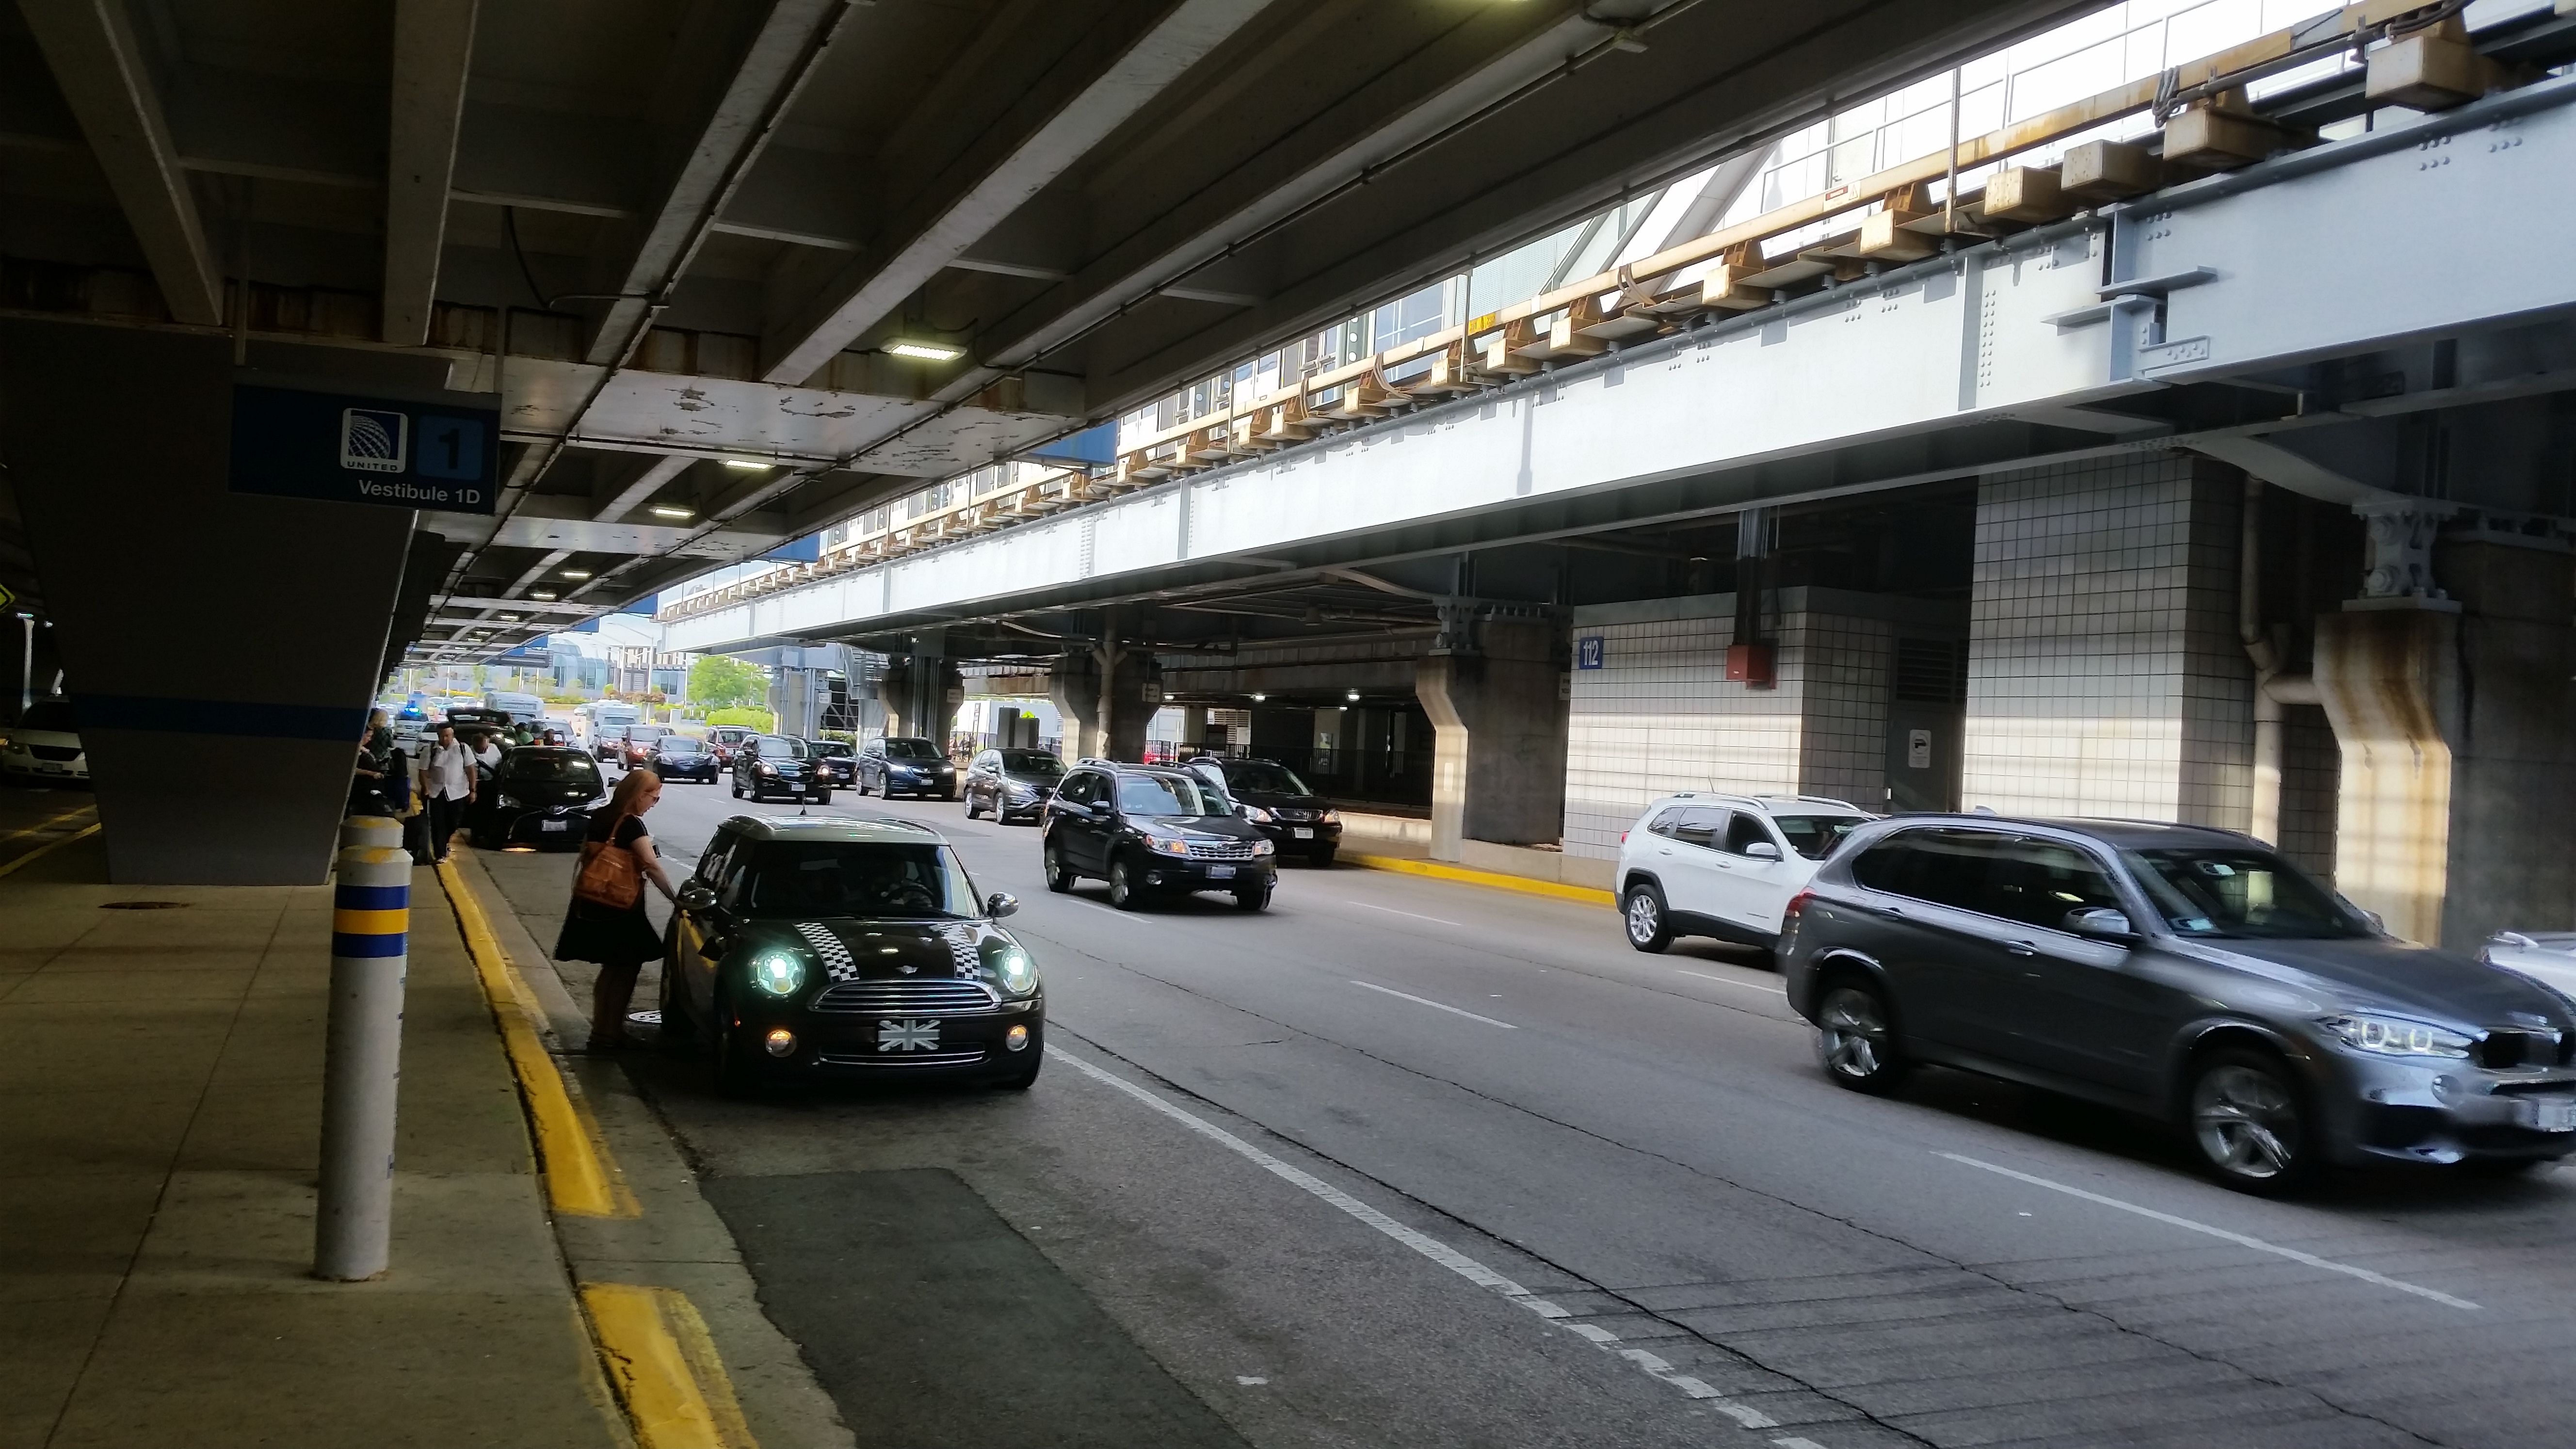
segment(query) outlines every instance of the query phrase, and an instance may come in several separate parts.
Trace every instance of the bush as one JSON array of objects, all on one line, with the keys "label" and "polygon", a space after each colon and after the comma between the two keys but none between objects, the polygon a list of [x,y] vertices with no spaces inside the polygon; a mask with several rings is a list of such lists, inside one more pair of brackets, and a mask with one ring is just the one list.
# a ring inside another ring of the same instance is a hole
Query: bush
[{"label": "bush", "polygon": [[710,710],[704,720],[709,727],[729,725],[744,726],[763,733],[775,732],[776,724],[775,714],[767,709],[736,707]]}]

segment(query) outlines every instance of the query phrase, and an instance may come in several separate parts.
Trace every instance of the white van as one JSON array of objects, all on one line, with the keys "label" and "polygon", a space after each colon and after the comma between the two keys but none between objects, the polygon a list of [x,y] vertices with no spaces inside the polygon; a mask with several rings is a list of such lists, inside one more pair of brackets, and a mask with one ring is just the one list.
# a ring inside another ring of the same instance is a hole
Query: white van
[{"label": "white van", "polygon": [[597,758],[606,761],[605,749],[610,742],[619,739],[626,726],[641,722],[641,711],[634,705],[611,701],[597,701],[581,706],[577,714],[584,732],[583,742]]},{"label": "white van", "polygon": [[490,691],[485,694],[483,702],[485,707],[507,713],[513,721],[535,724],[543,719],[546,707],[539,697],[531,694],[497,691]]}]

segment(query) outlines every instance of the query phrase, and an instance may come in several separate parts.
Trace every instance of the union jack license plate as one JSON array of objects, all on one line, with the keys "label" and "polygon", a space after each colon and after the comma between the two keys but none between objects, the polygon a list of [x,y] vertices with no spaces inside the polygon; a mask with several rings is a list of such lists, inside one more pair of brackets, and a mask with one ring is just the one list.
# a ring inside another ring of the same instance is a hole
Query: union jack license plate
[{"label": "union jack license plate", "polygon": [[935,1018],[921,1019],[890,1019],[878,1021],[877,1050],[882,1053],[919,1051],[932,1052],[939,1050],[939,1020]]}]

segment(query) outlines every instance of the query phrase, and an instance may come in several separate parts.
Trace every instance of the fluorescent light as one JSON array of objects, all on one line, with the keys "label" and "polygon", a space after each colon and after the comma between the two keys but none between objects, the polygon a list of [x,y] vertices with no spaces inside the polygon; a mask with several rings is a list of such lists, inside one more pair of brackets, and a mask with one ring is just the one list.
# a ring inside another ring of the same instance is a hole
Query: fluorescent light
[{"label": "fluorescent light", "polygon": [[883,350],[892,355],[929,361],[942,362],[953,360],[963,354],[963,349],[946,345],[907,340],[888,343]]},{"label": "fluorescent light", "polygon": [[568,580],[586,580],[592,578],[592,573],[586,570],[566,569],[561,572],[561,577]]},{"label": "fluorescent light", "polygon": [[731,469],[750,471],[768,471],[773,465],[765,461],[746,459],[726,459],[724,465]]},{"label": "fluorescent light", "polygon": [[1254,702],[1262,702],[1266,699],[1266,695],[1262,693],[1252,693],[1249,698]]},{"label": "fluorescent light", "polygon": [[1346,693],[1346,699],[1351,702],[1355,702],[1359,701],[1361,697],[1360,692],[1353,690]]},{"label": "fluorescent light", "polygon": [[544,601],[552,601],[558,598],[557,592],[549,590],[532,590],[530,596],[533,600]]},{"label": "fluorescent light", "polygon": [[673,520],[687,520],[693,517],[693,511],[685,507],[673,505],[654,505],[649,510],[652,515],[661,518]]},{"label": "fluorescent light", "polygon": [[504,622],[513,623],[520,622],[522,617],[521,615],[513,613],[498,614],[498,618]]}]

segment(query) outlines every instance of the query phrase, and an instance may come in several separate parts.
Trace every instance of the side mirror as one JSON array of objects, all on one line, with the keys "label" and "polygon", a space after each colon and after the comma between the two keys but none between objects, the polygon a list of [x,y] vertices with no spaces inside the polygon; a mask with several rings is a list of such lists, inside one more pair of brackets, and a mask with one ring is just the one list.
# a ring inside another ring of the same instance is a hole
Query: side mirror
[{"label": "side mirror", "polygon": [[694,913],[702,913],[713,909],[716,903],[715,892],[703,882],[691,881],[682,885],[675,893],[675,904],[682,910]]},{"label": "side mirror", "polygon": [[2068,913],[2062,928],[2073,934],[2090,938],[2122,943],[2135,942],[2138,936],[2124,912],[2108,908],[2087,908]]},{"label": "side mirror", "polygon": [[1019,903],[1015,897],[1006,892],[995,892],[986,901],[986,913],[989,917],[997,919],[1015,914],[1019,908]]},{"label": "side mirror", "polygon": [[1777,845],[1768,841],[1756,841],[1748,844],[1743,853],[1747,858],[1772,861],[1778,861],[1783,857]]}]

